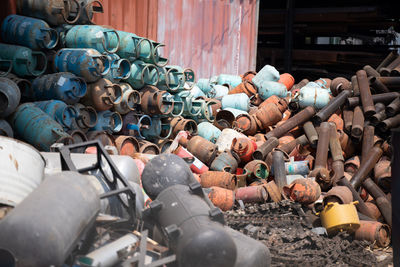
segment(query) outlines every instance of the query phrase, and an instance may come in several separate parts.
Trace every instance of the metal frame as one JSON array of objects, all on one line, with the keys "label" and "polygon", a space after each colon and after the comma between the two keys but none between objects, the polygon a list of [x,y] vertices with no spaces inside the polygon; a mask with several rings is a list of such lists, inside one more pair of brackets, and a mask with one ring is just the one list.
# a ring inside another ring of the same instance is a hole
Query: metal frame
[{"label": "metal frame", "polygon": [[[94,140],[81,143],[64,146],[60,146],[58,149],[60,154],[61,165],[62,171],[75,171],[81,173],[85,173],[89,171],[99,170],[102,174],[104,178],[103,180],[108,186],[110,190],[107,192],[100,195],[100,199],[102,199],[117,196],[120,203],[129,215],[129,219],[121,219],[116,223],[127,223],[135,225],[136,221],[135,211],[136,199],[136,192],[129,182],[120,172],[109,155],[101,144],[99,140]],[[95,164],[81,169],[77,169],[70,156],[72,150],[79,148],[84,148],[85,151],[87,147],[96,147],[97,160]],[[103,158],[107,162],[111,170],[113,177],[109,177],[102,167]],[[127,195],[127,205],[121,197],[121,193]],[[120,189],[117,183],[118,181],[122,183],[123,187]]]}]

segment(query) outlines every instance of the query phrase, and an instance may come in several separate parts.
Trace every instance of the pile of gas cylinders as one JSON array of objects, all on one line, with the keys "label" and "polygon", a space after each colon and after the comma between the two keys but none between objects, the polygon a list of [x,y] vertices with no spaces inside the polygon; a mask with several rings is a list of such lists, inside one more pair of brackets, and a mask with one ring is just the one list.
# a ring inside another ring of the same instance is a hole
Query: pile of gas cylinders
[{"label": "pile of gas cylinders", "polygon": [[[33,249],[28,241],[23,248],[19,239],[7,244],[0,242],[1,259],[42,266],[67,264],[81,266],[111,266],[123,262],[141,262],[141,256],[153,259],[153,267],[173,262],[179,266],[270,266],[269,249],[261,243],[225,226],[223,212],[252,203],[279,202],[284,199],[301,203],[315,226],[325,230],[322,234],[330,237],[345,230],[356,239],[367,240],[380,247],[389,246],[391,227],[391,168],[392,148],[391,129],[400,126],[400,58],[394,51],[376,68],[366,66],[350,79],[343,78],[295,81],[289,73],[280,74],[273,66],[266,65],[258,72],[250,71],[240,75],[221,74],[210,78],[196,79],[194,70],[172,65],[158,51],[164,45],[131,33],[93,24],[93,15],[104,11],[101,2],[92,0],[42,1],[19,0],[17,4],[17,15],[10,15],[2,21],[0,51],[0,136],[0,145],[9,148],[10,155],[0,153],[2,162],[23,176],[23,193],[14,199],[13,183],[4,180],[10,195],[0,196],[1,203],[14,209],[0,220],[0,240],[9,240],[17,231],[21,237],[43,244]],[[125,232],[146,229],[151,232],[153,250],[140,248],[140,235]],[[49,218],[39,230],[24,218]],[[39,169],[36,173],[22,172],[27,157]],[[130,219],[123,224],[118,224],[110,234],[107,227],[127,215]],[[161,255],[162,245],[173,254],[173,258],[154,257],[154,253]],[[96,157],[99,162],[90,167],[76,167],[83,162],[95,163]],[[131,211],[127,203],[136,199]],[[9,138],[18,139],[34,147],[28,146]],[[62,233],[64,225],[69,225],[67,233]],[[73,152],[68,160],[67,147]],[[126,171],[127,166],[134,166],[135,170]],[[95,243],[93,232],[100,236]],[[36,239],[38,231],[43,239]],[[124,229],[122,234],[115,229]]]}]

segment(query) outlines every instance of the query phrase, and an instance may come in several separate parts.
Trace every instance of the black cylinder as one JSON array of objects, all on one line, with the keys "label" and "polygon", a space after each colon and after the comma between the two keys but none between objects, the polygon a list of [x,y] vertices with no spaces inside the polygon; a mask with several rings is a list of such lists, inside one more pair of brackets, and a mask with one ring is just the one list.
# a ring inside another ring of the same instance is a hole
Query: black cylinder
[{"label": "black cylinder", "polygon": [[234,241],[236,245],[237,251],[237,255],[236,262],[234,267],[242,267],[246,266],[257,267],[267,267],[271,265],[271,257],[270,252],[267,246],[262,243],[235,230],[225,225],[224,229],[230,234]]},{"label": "black cylinder", "polygon": [[150,198],[154,200],[158,195],[162,191],[168,187],[178,184],[188,185],[196,181],[187,163],[181,158],[173,154],[162,154],[151,159],[146,165],[143,171],[142,176],[142,184],[144,189],[146,193]]},{"label": "black cylinder", "polygon": [[100,208],[100,200],[96,190],[87,178],[76,172],[63,172],[47,177],[40,185],[0,222],[0,263],[4,262],[3,256],[10,253],[14,256],[18,266],[61,266],[75,247],[85,231],[92,227]]},{"label": "black cylinder", "polygon": [[194,183],[188,186],[178,184],[169,187],[164,190],[158,195],[157,199],[150,203],[149,208],[144,211],[144,218],[153,219],[158,227],[164,235],[164,238],[168,240],[169,246],[177,256],[177,262],[179,266],[195,266],[201,267],[205,266],[226,267],[234,266],[237,256],[237,251],[235,243],[232,238],[223,227],[224,219],[221,211],[213,206],[203,191],[199,183]]}]

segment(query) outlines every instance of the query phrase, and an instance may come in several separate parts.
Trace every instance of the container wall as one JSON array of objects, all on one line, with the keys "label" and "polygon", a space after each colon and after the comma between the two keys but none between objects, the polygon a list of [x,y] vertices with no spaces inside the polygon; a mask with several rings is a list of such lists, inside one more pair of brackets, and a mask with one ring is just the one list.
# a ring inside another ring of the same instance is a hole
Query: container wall
[{"label": "container wall", "polygon": [[255,70],[259,1],[251,0],[158,0],[158,28],[157,33],[158,41],[165,43],[164,53],[170,59],[170,63],[192,68],[196,71],[197,78],[201,77],[205,78],[222,73],[229,74],[241,74],[249,70]]},{"label": "container wall", "polygon": [[157,6],[158,0],[102,0],[104,8],[104,14],[95,14],[95,22],[99,25],[109,25],[117,29],[134,33],[140,36],[149,38],[155,40],[157,39]]}]

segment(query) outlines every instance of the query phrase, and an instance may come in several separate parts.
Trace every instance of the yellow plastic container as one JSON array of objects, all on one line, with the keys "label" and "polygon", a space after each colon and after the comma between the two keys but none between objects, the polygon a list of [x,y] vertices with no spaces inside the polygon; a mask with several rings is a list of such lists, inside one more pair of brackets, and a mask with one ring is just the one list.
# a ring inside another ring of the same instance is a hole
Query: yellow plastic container
[{"label": "yellow plastic container", "polygon": [[320,214],[321,222],[323,227],[325,227],[329,235],[334,234],[340,231],[344,231],[353,232],[360,227],[360,223],[355,204],[358,204],[358,200],[349,204],[341,204],[334,202],[330,202],[326,205],[324,209]]}]

